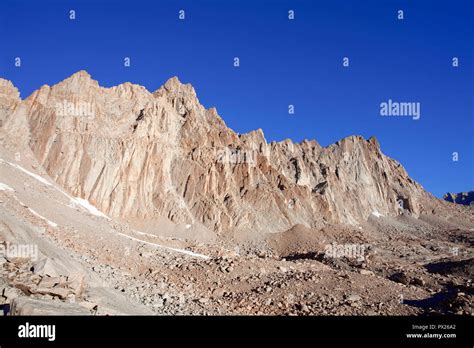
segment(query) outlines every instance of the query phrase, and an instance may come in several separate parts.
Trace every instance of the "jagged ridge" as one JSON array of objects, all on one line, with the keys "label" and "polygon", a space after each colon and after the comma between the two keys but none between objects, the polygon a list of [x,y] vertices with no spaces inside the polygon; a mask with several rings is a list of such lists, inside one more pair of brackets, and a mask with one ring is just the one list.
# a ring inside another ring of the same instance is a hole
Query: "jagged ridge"
[{"label": "jagged ridge", "polygon": [[29,130],[23,137],[51,177],[72,194],[86,199],[112,217],[152,219],[162,215],[176,222],[200,224],[219,232],[233,229],[250,233],[284,231],[297,223],[312,227],[340,223],[356,225],[365,220],[374,212],[385,215],[396,215],[402,212],[417,215],[432,197],[410,178],[399,163],[383,155],[375,137],[367,140],[360,136],[351,136],[327,147],[321,147],[315,140],[294,143],[289,140],[267,143],[261,129],[245,134],[238,134],[227,127],[214,108],[206,109],[200,104],[193,87],[182,83],[175,76],[153,93],[138,85],[126,83],[110,88],[101,87],[87,72],[81,71],[53,86],[44,86],[22,101],[11,83],[0,79],[1,120],[6,129],[14,130],[21,126]]}]

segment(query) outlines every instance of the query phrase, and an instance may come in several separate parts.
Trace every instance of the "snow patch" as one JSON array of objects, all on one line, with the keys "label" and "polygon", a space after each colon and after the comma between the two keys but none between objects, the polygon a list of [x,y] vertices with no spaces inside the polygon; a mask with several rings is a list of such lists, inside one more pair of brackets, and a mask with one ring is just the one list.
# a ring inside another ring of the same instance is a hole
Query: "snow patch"
[{"label": "snow patch", "polygon": [[193,252],[188,250],[175,248],[170,247],[160,246],[170,250],[181,253],[196,257],[207,259],[211,258],[210,257],[205,255]]},{"label": "snow patch", "polygon": [[136,238],[130,236],[119,232],[118,234],[129,239],[149,245],[156,247],[165,249],[185,254],[195,257],[197,257],[205,259],[209,259],[211,257],[202,254],[196,253],[193,252],[188,250],[169,247],[154,243],[149,242]]},{"label": "snow patch", "polygon": [[90,213],[96,216],[102,217],[110,220],[110,218],[100,211],[86,200],[81,198],[76,197],[72,197],[63,191],[53,186],[52,184],[42,177],[36,174],[31,172],[20,166],[16,164],[0,159],[0,163],[5,163],[15,168],[20,170],[44,184],[48,186],[53,187],[62,193],[71,200],[72,205],[78,205],[86,209]]},{"label": "snow patch", "polygon": [[384,216],[377,211],[373,211],[372,214],[372,215],[377,217],[378,218],[382,217]]},{"label": "snow patch", "polygon": [[135,230],[132,229],[133,232],[141,235],[145,235],[147,236],[154,237],[156,238],[157,236],[153,234],[143,232]]},{"label": "snow patch", "polygon": [[44,217],[32,209],[28,207],[28,210],[34,215],[45,221],[52,227],[56,228],[58,225],[55,223]]},{"label": "snow patch", "polygon": [[74,205],[78,205],[82,207],[87,210],[91,214],[96,216],[105,218],[110,220],[110,218],[99,210],[88,201],[84,199],[76,197],[72,197],[70,202]]},{"label": "snow patch", "polygon": [[14,191],[11,187],[6,184],[2,183],[0,183],[0,191],[12,191],[12,192]]},{"label": "snow patch", "polygon": [[42,177],[34,173],[33,173],[18,165],[13,163],[11,163],[2,159],[0,159],[0,163],[5,163],[15,168],[20,170],[30,176],[44,184],[48,186],[52,186],[52,184]]}]

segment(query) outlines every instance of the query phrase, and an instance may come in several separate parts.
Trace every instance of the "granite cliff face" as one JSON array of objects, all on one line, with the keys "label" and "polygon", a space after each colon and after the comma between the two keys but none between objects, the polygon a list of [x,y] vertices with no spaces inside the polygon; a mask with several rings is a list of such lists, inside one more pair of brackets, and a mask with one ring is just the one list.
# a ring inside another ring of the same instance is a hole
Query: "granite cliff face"
[{"label": "granite cliff face", "polygon": [[28,144],[50,177],[72,194],[84,198],[110,217],[150,219],[163,216],[175,222],[190,224],[201,224],[219,233],[231,230],[251,233],[284,231],[297,224],[318,227],[328,224],[343,224],[358,225],[372,215],[396,216],[403,212],[416,216],[435,199],[410,178],[402,166],[382,153],[378,142],[374,137],[368,140],[358,136],[351,136],[327,147],[321,147],[315,140],[294,143],[289,140],[267,143],[261,130],[239,135],[227,127],[214,108],[206,109],[201,105],[192,86],[173,77],[153,94],[140,85],[126,83],[110,88],[101,87],[87,72],[81,71],[52,87],[43,86],[22,102],[15,87],[8,81],[0,79],[0,121],[9,136]]}]

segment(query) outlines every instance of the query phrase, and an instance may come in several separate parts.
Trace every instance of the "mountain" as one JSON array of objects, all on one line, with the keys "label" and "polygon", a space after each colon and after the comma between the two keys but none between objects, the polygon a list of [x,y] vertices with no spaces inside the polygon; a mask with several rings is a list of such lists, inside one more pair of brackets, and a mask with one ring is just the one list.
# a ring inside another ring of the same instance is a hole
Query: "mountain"
[{"label": "mountain", "polygon": [[125,314],[180,314],[415,315],[443,313],[472,315],[472,294],[466,290],[472,277],[472,232],[474,228],[474,211],[468,207],[437,199],[412,180],[398,162],[384,155],[376,138],[348,137],[324,148],[314,140],[295,143],[289,140],[267,143],[261,129],[241,135],[228,128],[215,109],[201,106],[192,86],[173,78],[153,93],[131,82],[105,89],[84,70],[53,86],[43,86],[23,101],[11,82],[0,78],[0,303],[11,315],[49,314],[102,315]]},{"label": "mountain", "polygon": [[459,204],[466,205],[473,205],[474,203],[474,191],[467,191],[469,192],[453,193],[446,193],[443,197],[446,201]]},{"label": "mountain", "polygon": [[218,234],[227,231],[247,233],[278,232],[299,224],[314,228],[330,224],[347,224],[356,226],[372,215],[396,216],[404,212],[417,217],[434,198],[410,178],[400,163],[384,155],[376,138],[365,139],[360,136],[347,137],[328,147],[322,147],[314,140],[295,143],[289,140],[267,143],[261,129],[245,134],[239,134],[228,128],[214,108],[205,109],[200,103],[191,84],[182,84],[175,76],[153,93],[141,86],[127,83],[111,88],[101,87],[87,72],[81,71],[53,86],[43,86],[22,102],[11,82],[2,80],[2,106],[14,112],[2,114],[1,119],[9,129],[21,129],[25,131],[15,136],[26,141],[50,177],[72,194],[87,200],[110,217],[149,220],[162,216],[176,223],[203,226]]}]

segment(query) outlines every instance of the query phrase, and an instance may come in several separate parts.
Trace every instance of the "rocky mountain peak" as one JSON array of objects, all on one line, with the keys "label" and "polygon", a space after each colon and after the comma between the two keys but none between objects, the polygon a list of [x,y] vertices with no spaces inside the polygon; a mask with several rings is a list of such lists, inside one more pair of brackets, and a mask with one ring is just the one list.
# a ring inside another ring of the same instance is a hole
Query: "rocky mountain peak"
[{"label": "rocky mountain peak", "polygon": [[90,74],[85,70],[80,70],[70,76],[61,82],[66,83],[81,83],[86,84],[91,83],[98,84],[98,81],[94,80]]},{"label": "rocky mountain peak", "polygon": [[19,101],[20,99],[20,94],[18,90],[13,84],[11,81],[1,78],[0,79],[0,98],[4,99],[4,101],[9,100],[10,102],[13,101]]},{"label": "rocky mountain peak", "polygon": [[[399,163],[383,155],[376,137],[367,140],[360,136],[350,136],[324,148],[312,139],[295,144],[289,139],[268,144],[261,129],[239,135],[227,127],[214,108],[206,110],[199,102],[193,87],[173,77],[152,94],[141,86],[128,83],[104,89],[83,70],[54,86],[41,88],[26,100],[15,119],[24,119],[29,129],[29,145],[49,175],[69,192],[89,201],[110,217],[139,218],[144,221],[165,218],[177,223],[197,224],[218,233],[234,232],[255,233],[282,231],[298,224],[317,228],[326,224],[346,224],[357,226],[373,215],[395,216],[404,213],[416,216],[430,198],[417,183],[410,179]],[[65,108],[65,112],[58,113],[58,105]]]},{"label": "rocky mountain peak", "polygon": [[52,87],[64,93],[81,94],[98,93],[99,85],[98,81],[94,80],[89,73],[84,70],[82,70],[75,73],[69,77],[55,85]]},{"label": "rocky mountain peak", "polygon": [[370,144],[374,145],[376,148],[380,149],[380,144],[378,140],[375,136],[371,136],[368,140]]},{"label": "rocky mountain peak", "polygon": [[188,97],[195,97],[197,96],[193,86],[189,83],[185,84],[182,83],[176,75],[167,80],[164,85],[154,92],[154,94],[161,95],[165,92],[177,96],[185,98]]}]

